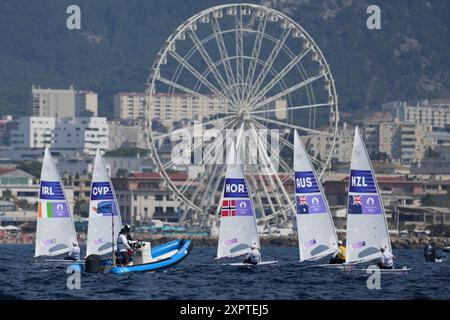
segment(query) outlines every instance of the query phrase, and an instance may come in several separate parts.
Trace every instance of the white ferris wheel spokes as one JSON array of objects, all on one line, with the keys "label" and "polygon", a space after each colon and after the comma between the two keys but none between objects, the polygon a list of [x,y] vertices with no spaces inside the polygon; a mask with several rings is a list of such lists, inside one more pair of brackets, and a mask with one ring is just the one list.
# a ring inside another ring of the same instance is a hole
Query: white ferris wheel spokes
[{"label": "white ferris wheel spokes", "polygon": [[[201,161],[179,165],[178,156],[169,158],[166,150],[174,147],[173,132],[177,129],[184,129],[195,137],[188,153],[195,154],[196,150],[211,151],[226,145],[225,133],[214,138],[210,136],[198,136],[199,123],[204,132],[208,129],[223,133],[227,129],[239,129],[257,137],[250,147],[260,155],[261,164],[243,164],[248,183],[260,220],[279,224],[288,223],[294,209],[292,191],[292,169],[293,133],[296,129],[306,139],[317,137],[330,140],[325,152],[312,154],[312,159],[321,175],[327,167],[332,156],[338,122],[338,103],[334,81],[329,67],[321,51],[309,34],[293,20],[281,13],[267,7],[251,4],[233,4],[216,6],[198,13],[180,25],[167,40],[157,56],[148,79],[148,124],[153,119],[159,119],[163,126],[150,125],[148,139],[152,156],[167,184],[175,193],[184,211],[180,220],[194,224],[206,224],[216,219],[218,213],[225,169],[224,163],[214,162],[212,153],[202,152]],[[279,141],[280,148],[279,167],[275,167],[268,155],[267,144],[269,140]],[[171,173],[179,171],[188,172],[188,178],[183,183],[173,180]],[[258,136],[259,130],[267,130],[267,137]],[[261,171],[262,166],[267,170]]]}]

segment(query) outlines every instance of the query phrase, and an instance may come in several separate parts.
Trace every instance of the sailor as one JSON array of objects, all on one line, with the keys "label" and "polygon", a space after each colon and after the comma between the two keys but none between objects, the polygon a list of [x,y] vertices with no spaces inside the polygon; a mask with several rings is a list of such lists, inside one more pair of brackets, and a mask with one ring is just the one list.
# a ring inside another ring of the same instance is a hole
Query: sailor
[{"label": "sailor", "polygon": [[135,240],[134,242],[130,234],[131,229],[130,225],[126,224],[122,229],[121,231],[124,231],[126,235],[127,239],[130,245],[131,244],[136,242]]},{"label": "sailor", "polygon": [[121,230],[118,236],[117,241],[117,248],[119,255],[120,260],[123,265],[128,265],[131,260],[133,253],[133,251],[131,245],[135,243],[137,241],[130,240],[128,239],[132,239],[129,233],[130,233],[130,227],[129,225],[125,225]]},{"label": "sailor", "polygon": [[258,264],[261,260],[261,255],[259,250],[257,247],[256,243],[253,243],[251,246],[251,250],[246,256],[243,262],[243,263],[250,264]]},{"label": "sailor", "polygon": [[393,269],[394,267],[394,260],[395,258],[393,254],[388,250],[383,247],[380,247],[381,256],[380,258],[380,262],[376,265],[381,269]]},{"label": "sailor", "polygon": [[346,257],[346,248],[341,240],[339,240],[338,243],[338,248],[330,260],[330,264],[340,264],[345,263]]},{"label": "sailor", "polygon": [[425,246],[424,251],[424,256],[426,261],[429,262],[440,262],[442,258],[445,258],[445,254],[444,256],[442,255],[438,256],[437,253],[436,243],[432,240],[434,239],[430,239],[428,244]]},{"label": "sailor", "polygon": [[72,245],[68,254],[65,258],[67,260],[73,260],[75,261],[80,259],[80,249],[77,243],[73,242]]}]

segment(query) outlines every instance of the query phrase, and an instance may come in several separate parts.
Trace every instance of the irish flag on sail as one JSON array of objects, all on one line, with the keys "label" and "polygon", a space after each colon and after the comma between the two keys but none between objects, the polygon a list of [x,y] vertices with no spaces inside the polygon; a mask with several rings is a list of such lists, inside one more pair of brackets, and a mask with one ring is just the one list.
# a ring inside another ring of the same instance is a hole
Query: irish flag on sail
[{"label": "irish flag on sail", "polygon": [[355,131],[350,170],[348,200],[347,223],[347,248],[346,263],[369,261],[380,257],[380,247],[386,248],[392,252],[384,209],[376,178],[363,140],[357,127]]},{"label": "irish flag on sail", "polygon": [[49,150],[45,149],[42,168],[38,204],[38,214],[36,235],[35,256],[53,256],[63,254],[69,251],[73,243],[77,243],[77,239],[73,220],[69,205],[67,201],[60,177]]},{"label": "irish flag on sail", "polygon": [[256,219],[253,205],[241,165],[233,143],[230,149],[231,151],[228,158],[223,197],[221,205],[221,215],[219,231],[219,240],[217,258],[229,257],[242,255],[248,253],[251,249],[252,244],[255,244],[259,250],[259,241],[256,224]]},{"label": "irish flag on sail", "polygon": [[[97,254],[101,255],[111,253],[113,249],[112,246],[113,236],[117,237],[122,225],[120,213],[118,208],[114,190],[107,171],[106,165],[98,149],[96,155],[94,162],[93,177],[91,187],[91,195],[89,209],[89,218],[87,242],[87,256],[93,254]],[[114,234],[113,231],[113,224],[114,226]]]},{"label": "irish flag on sail", "polygon": [[300,255],[300,261],[311,260],[315,260],[330,254],[337,250],[337,237],[329,207],[321,186],[306,150],[297,132],[295,132],[294,143],[294,160],[295,182],[295,194],[297,214],[297,224]]}]

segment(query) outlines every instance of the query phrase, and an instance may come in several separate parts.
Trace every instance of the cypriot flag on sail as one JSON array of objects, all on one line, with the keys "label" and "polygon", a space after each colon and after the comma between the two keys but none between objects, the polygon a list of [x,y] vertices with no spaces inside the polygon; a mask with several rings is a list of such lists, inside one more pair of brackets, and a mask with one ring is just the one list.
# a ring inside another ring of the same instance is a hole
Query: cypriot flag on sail
[{"label": "cypriot flag on sail", "polygon": [[251,250],[251,245],[256,244],[257,248],[260,249],[254,208],[241,165],[233,142],[230,150],[230,154],[228,158],[221,209],[221,215],[219,231],[219,240],[217,258],[237,256],[247,253]]},{"label": "cypriot flag on sail", "polygon": [[337,237],[330,211],[320,183],[304,146],[296,130],[295,132],[294,143],[294,160],[295,182],[295,195],[297,214],[296,213],[299,243],[300,257],[300,261],[311,260],[318,259],[334,252],[337,250]]},{"label": "cypriot flag on sail", "polygon": [[48,148],[45,148],[44,157],[41,172],[38,206],[38,213],[35,250],[35,256],[53,256],[67,253],[71,248],[73,243],[77,243],[77,239],[72,215],[68,204],[60,177]]},{"label": "cypriot flag on sail", "polygon": [[[113,251],[112,244],[113,239],[112,226],[114,223],[114,244],[122,226],[121,217],[118,207],[113,186],[110,180],[104,160],[99,151],[97,149],[94,165],[91,189],[91,195],[89,209],[89,218],[87,242],[87,256],[94,254],[104,255]],[[117,247],[115,243],[114,249]]]},{"label": "cypriot flag on sail", "polygon": [[375,175],[364,143],[358,128],[356,126],[353,146],[350,173],[348,199],[347,224],[347,238],[346,242],[347,246],[346,263],[374,260],[380,256],[380,247],[388,248],[391,252],[391,243],[389,237],[387,224],[383,205]]}]

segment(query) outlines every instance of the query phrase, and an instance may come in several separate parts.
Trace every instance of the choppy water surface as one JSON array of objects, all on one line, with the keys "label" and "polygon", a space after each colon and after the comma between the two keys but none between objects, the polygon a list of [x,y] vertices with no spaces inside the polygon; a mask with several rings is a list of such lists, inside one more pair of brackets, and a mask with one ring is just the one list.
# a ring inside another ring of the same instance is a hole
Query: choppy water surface
[{"label": "choppy water surface", "polygon": [[34,250],[33,245],[0,245],[0,299],[182,299],[360,299],[450,299],[450,260],[439,263],[425,263],[421,250],[396,250],[397,266],[407,265],[413,269],[408,275],[381,275],[381,290],[368,290],[366,284],[368,275],[360,272],[346,273],[338,270],[304,269],[297,263],[298,253],[296,248],[279,247],[263,248],[263,258],[280,260],[278,265],[250,269],[239,269],[220,265],[213,259],[216,249],[211,247],[195,247],[190,255],[175,268],[165,272],[129,274],[125,275],[91,274],[81,275],[81,290],[69,290],[66,285],[67,277],[65,268],[46,267],[34,264],[32,257]]}]

